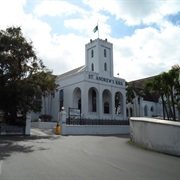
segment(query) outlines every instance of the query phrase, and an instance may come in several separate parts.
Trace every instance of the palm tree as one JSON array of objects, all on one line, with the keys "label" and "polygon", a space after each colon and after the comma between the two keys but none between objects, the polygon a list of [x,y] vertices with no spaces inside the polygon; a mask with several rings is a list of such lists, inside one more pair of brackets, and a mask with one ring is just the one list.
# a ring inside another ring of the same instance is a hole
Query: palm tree
[{"label": "palm tree", "polygon": [[174,104],[178,112],[179,115],[180,113],[180,66],[178,65],[174,65],[171,70],[174,74]]},{"label": "palm tree", "polygon": [[164,120],[166,115],[168,119],[173,118],[171,119],[176,120],[176,107],[180,109],[179,103],[180,99],[179,97],[180,93],[180,84],[178,80],[180,67],[178,66],[180,65],[176,65],[172,67],[172,69],[167,72],[163,72],[163,73],[155,77],[153,81],[146,83],[146,88],[148,88],[151,92],[152,93],[156,92],[157,94],[158,92],[162,100],[163,108],[163,119],[164,117]]},{"label": "palm tree", "polygon": [[165,84],[166,90],[166,95],[168,103],[168,106],[170,111],[170,115],[172,115],[173,120],[176,120],[175,104],[174,95],[175,78],[176,74],[175,71],[171,70],[167,73],[163,73],[162,76],[162,78]]}]

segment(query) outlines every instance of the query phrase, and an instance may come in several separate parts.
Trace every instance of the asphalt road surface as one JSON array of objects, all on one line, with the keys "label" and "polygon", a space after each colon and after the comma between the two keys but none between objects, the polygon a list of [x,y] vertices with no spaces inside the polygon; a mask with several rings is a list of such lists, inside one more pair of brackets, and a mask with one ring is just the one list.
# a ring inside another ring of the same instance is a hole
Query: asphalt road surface
[{"label": "asphalt road surface", "polygon": [[128,143],[130,137],[126,136],[58,136],[49,131],[44,131],[36,129],[32,129],[32,135],[29,137],[0,137],[0,180],[180,180],[180,158],[146,150],[139,148]]}]

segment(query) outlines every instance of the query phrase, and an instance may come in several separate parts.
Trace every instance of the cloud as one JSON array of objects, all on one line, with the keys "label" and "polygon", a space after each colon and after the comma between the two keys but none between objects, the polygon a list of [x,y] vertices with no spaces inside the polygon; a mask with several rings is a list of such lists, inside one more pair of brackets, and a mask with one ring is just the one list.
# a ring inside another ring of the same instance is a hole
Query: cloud
[{"label": "cloud", "polygon": [[[43,56],[45,61],[44,61],[48,67],[49,69],[53,69],[54,74],[56,74],[58,75],[69,70],[71,70],[77,67],[81,66],[85,64],[85,57],[84,44],[89,40],[83,37],[71,33],[66,35],[60,35],[62,36],[56,35],[52,40],[52,42],[49,46],[50,50],[48,52],[48,48],[45,52]],[[56,44],[56,45],[54,44],[55,42]]]},{"label": "cloud", "polygon": [[[172,65],[179,63],[180,41],[180,27],[172,24],[165,19],[165,16],[169,14],[177,14],[180,5],[174,1],[144,1],[140,0],[138,4],[133,4],[135,1],[122,1],[112,0],[111,2],[104,0],[105,1],[84,0],[82,5],[88,9],[87,12],[79,6],[75,6],[69,2],[61,1],[34,1],[35,8],[31,11],[24,11],[28,8],[25,0],[20,0],[16,1],[12,0],[0,1],[0,2],[0,28],[4,30],[7,26],[16,25],[14,26],[21,25],[24,35],[28,38],[32,40],[38,55],[43,61],[45,65],[57,75],[85,64],[85,44],[89,42],[89,39],[96,39],[98,36],[98,32],[93,33],[93,29],[96,25],[98,18],[99,20],[100,38],[103,39],[107,38],[109,42],[113,43],[114,53],[114,74],[116,77],[118,72],[121,78],[124,78],[128,81],[161,73],[163,71],[168,71]],[[133,34],[120,39],[111,37],[111,28],[117,28],[113,26],[110,26],[109,21],[118,22],[117,19],[123,19],[126,24],[130,25],[157,23],[159,28],[152,27],[154,26],[137,27]],[[62,16],[61,21],[64,26],[66,32],[63,34],[53,32],[53,22],[49,23],[45,16],[58,17]],[[114,15],[113,17],[107,13]]]},{"label": "cloud", "polygon": [[38,15],[39,16],[46,16],[44,15],[53,16],[60,16],[64,15],[67,16],[78,13],[79,14],[86,14],[86,11],[84,9],[77,7],[79,6],[72,5],[72,4],[65,1],[52,1],[47,0],[43,1],[36,6],[34,10],[34,14]]},{"label": "cloud", "polygon": [[94,11],[98,11],[98,12],[102,10],[108,12],[113,15],[118,19],[120,19],[124,20],[126,24],[130,26],[139,25],[143,23],[144,24],[158,23],[158,24],[163,22],[164,20],[163,21],[164,16],[171,14],[175,14],[179,12],[180,7],[180,3],[177,3],[177,1],[172,1],[166,0],[162,1],[144,0],[123,1],[111,0],[111,3],[109,3],[109,0],[104,0],[102,4],[102,1],[92,0],[84,0],[83,3],[90,6]]},{"label": "cloud", "polygon": [[70,28],[76,30],[82,34],[84,34],[88,36],[90,39],[90,37],[93,38],[98,37],[93,32],[94,27],[97,25],[97,20],[100,19],[99,23],[98,21],[99,31],[101,31],[102,29],[101,36],[104,37],[108,36],[111,32],[111,28],[107,22],[109,18],[108,16],[97,13],[89,12],[89,13],[81,18],[66,19],[64,22],[64,24],[66,28]]},{"label": "cloud", "polygon": [[115,74],[120,73],[121,77],[126,77],[126,80],[130,81],[131,80],[146,77],[157,74],[161,73],[163,71],[168,71],[171,67],[171,66],[175,64],[179,64],[180,60],[179,56],[180,48],[179,42],[180,40],[180,27],[172,26],[174,25],[170,24],[166,27],[161,30],[158,30],[152,27],[141,29],[136,30],[134,34],[131,36],[126,37],[122,39],[112,39],[111,42],[114,42],[114,60],[115,66],[114,70]]},{"label": "cloud", "polygon": [[17,24],[21,25],[24,17],[23,7],[25,6],[26,2],[25,0],[20,0],[16,1],[12,0],[0,0],[0,27],[1,29],[5,29],[7,26],[11,26]]},{"label": "cloud", "polygon": [[88,39],[83,37],[82,36],[71,33],[64,35],[55,34],[51,33],[51,28],[48,24],[41,21],[37,19],[30,17],[27,23],[28,24],[24,23],[24,27],[23,32],[29,36],[33,42],[33,44],[37,51],[38,56],[42,59],[44,63],[48,68],[48,69],[53,70],[54,74],[58,75],[64,72],[75,68],[81,66],[85,64],[84,60],[85,54],[84,50],[84,46]]}]

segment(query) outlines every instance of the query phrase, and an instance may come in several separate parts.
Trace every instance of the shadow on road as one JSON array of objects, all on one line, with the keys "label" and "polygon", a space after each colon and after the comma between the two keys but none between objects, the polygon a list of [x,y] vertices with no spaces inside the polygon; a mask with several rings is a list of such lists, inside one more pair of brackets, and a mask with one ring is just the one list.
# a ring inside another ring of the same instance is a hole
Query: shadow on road
[{"label": "shadow on road", "polygon": [[[12,155],[10,154],[19,153],[31,153],[35,151],[49,150],[50,149],[46,147],[46,148],[42,146],[43,139],[44,140],[54,140],[59,139],[59,136],[43,136],[33,135],[31,136],[0,136],[0,160],[4,160],[9,157]],[[34,147],[33,142],[40,143],[41,143],[41,147]]]}]

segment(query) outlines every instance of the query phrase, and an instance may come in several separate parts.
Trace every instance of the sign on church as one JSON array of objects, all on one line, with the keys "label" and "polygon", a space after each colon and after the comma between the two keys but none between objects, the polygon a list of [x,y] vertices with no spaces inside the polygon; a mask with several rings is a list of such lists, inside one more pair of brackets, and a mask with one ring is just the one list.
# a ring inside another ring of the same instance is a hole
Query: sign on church
[{"label": "sign on church", "polygon": [[123,82],[119,80],[106,78],[104,77],[97,76],[97,75],[90,74],[89,73],[88,78],[92,80],[100,81],[108,83],[110,83],[123,86]]}]

